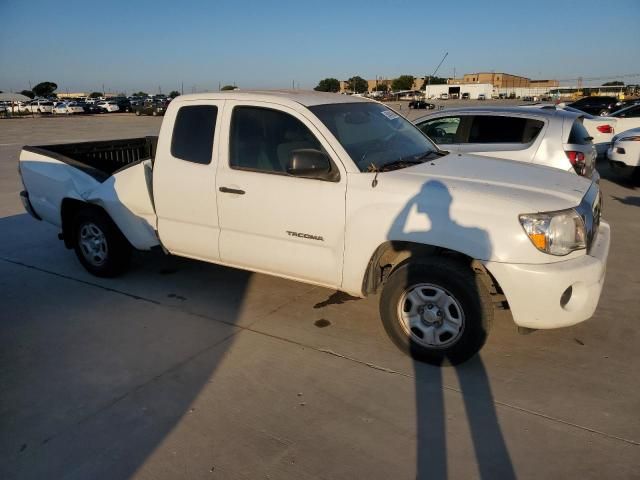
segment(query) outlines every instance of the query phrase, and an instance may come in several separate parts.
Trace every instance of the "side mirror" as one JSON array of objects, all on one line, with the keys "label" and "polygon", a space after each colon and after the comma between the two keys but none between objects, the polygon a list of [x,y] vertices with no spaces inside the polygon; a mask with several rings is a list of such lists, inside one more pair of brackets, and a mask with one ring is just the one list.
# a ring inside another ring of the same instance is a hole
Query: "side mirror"
[{"label": "side mirror", "polygon": [[332,166],[329,158],[324,152],[314,149],[298,149],[291,152],[288,164],[286,170],[289,175],[305,178],[335,181],[339,178],[336,174],[338,172],[332,172]]}]

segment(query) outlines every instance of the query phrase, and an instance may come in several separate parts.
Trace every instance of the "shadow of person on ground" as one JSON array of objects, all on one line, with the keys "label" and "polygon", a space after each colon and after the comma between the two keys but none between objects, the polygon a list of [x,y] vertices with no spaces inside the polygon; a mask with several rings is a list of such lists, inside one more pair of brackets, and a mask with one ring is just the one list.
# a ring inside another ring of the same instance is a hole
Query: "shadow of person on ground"
[{"label": "shadow of person on ground", "polygon": [[[436,355],[429,360],[434,366],[421,362],[422,354],[415,346],[421,342],[446,344],[453,339],[451,333],[434,327],[426,313],[411,317],[414,308],[410,295],[399,296],[397,322],[407,322],[405,332],[415,340],[407,347],[414,358],[415,394],[417,418],[417,479],[449,479],[448,465],[460,455],[458,447],[447,439],[446,410],[447,398],[454,399],[453,388],[444,388],[442,367],[453,364],[459,381],[479,473],[482,479],[513,479],[515,475],[511,459],[499,425],[488,377],[482,360],[478,354],[462,364],[457,356]],[[452,196],[446,185],[436,180],[430,180],[423,185],[419,193],[408,202],[397,216],[388,233],[388,238],[397,250],[407,249],[405,242],[415,242],[428,245],[466,245],[476,258],[490,258],[492,251],[491,242],[486,230],[459,225],[451,215]],[[443,289],[449,306],[459,300],[451,312],[464,320],[458,343],[466,342],[465,332],[474,332],[484,342],[493,312],[486,312],[488,294],[474,274],[468,258],[454,255],[437,248],[429,252],[435,257],[421,268],[417,258],[410,260],[404,270],[396,270],[404,276],[404,290],[410,292],[418,282],[424,282],[422,294],[426,295],[429,303],[430,288],[437,288],[437,270],[443,265],[448,268],[456,264],[469,274],[469,289],[460,288],[460,283],[444,278],[442,286],[450,286],[451,290]],[[479,311],[489,316],[486,324],[478,325],[479,319],[474,317]],[[436,333],[427,333],[434,328]]]}]

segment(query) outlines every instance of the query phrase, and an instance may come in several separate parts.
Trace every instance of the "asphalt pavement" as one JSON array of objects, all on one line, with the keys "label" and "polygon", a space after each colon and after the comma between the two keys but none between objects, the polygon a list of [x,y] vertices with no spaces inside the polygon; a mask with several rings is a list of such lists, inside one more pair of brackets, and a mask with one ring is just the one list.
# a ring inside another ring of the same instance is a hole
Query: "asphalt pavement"
[{"label": "asphalt pavement", "polygon": [[381,479],[638,478],[640,470],[640,357],[640,258],[640,190],[600,165],[605,218],[613,226],[606,284],[594,318],[575,327],[518,335],[507,311],[500,313],[481,356],[461,366],[440,369],[410,361],[386,337],[378,317],[377,298],[357,299],[323,288],[155,253],[137,253],[132,270],[116,280],[91,277],[57,238],[57,229],[29,217],[20,205],[17,157],[21,146],[158,134],[161,118],[116,115],[0,120],[0,478],[139,479],[205,478],[210,479]]}]

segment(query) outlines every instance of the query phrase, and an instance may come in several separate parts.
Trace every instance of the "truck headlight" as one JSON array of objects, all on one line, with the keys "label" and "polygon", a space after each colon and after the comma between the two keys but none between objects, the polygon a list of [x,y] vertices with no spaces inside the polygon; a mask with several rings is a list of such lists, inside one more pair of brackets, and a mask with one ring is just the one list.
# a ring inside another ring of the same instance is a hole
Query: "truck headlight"
[{"label": "truck headlight", "polygon": [[583,219],[574,209],[562,210],[564,211],[520,215],[519,220],[531,242],[541,251],[552,255],[563,256],[577,250],[586,248],[586,231]]}]

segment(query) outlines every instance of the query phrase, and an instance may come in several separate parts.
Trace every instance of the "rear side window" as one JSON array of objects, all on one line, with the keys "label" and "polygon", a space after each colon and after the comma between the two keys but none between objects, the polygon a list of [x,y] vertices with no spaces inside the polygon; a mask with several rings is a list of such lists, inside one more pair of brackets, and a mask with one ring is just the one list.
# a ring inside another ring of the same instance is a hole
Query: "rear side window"
[{"label": "rear side window", "polygon": [[174,125],[171,144],[171,156],[187,161],[200,164],[209,164],[211,161],[218,107],[211,105],[195,105],[181,107],[178,112]]},{"label": "rear side window", "polygon": [[528,143],[534,140],[538,135],[544,126],[544,122],[540,120],[530,119],[519,117],[495,116],[474,116],[471,126],[469,136],[468,143]]},{"label": "rear side window", "polygon": [[570,133],[568,143],[571,144],[585,145],[591,143],[590,136],[587,130],[580,121],[574,121]]}]

